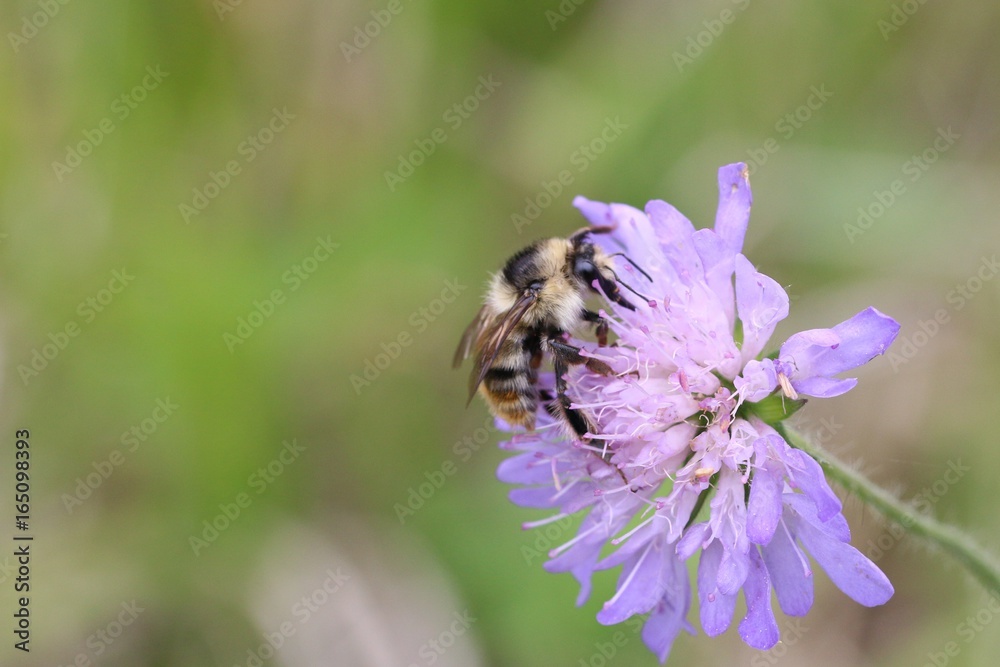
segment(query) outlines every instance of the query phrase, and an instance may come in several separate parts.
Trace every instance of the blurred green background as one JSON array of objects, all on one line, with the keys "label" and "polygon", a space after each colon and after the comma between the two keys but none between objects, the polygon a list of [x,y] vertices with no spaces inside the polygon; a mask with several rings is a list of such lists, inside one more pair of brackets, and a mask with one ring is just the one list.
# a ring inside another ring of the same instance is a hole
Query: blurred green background
[{"label": "blurred green background", "polygon": [[[894,352],[862,369],[860,387],[843,398],[815,402],[800,413],[800,426],[887,486],[998,547],[995,491],[1000,449],[988,418],[996,412],[999,227],[1000,6],[972,0],[944,3],[582,2],[306,2],[41,0],[2,3],[5,45],[0,50],[0,257],[3,377],[0,463],[6,547],[1,549],[2,665],[582,666],[655,664],[631,626],[604,628],[593,619],[618,574],[598,576],[592,600],[578,610],[573,577],[543,572],[544,553],[572,535],[572,526],[522,533],[520,523],[543,515],[512,506],[493,472],[503,457],[481,402],[465,408],[466,372],[449,368],[454,345],[476,310],[487,274],[532,238],[565,234],[583,224],[570,203],[576,194],[638,205],[663,197],[703,227],[714,219],[718,166],[748,160],[755,202],[745,251],[761,270],[788,286],[793,308],[773,340],[802,329],[833,325],[871,304],[896,317],[904,326]],[[736,635],[680,637],[669,664],[784,665],[993,665],[1000,646],[1000,626],[980,589],[951,563],[904,538],[846,497],[856,546],[874,557],[897,587],[886,607],[863,610],[818,574],[816,606],[804,620],[778,618],[785,642],[766,655],[747,649]],[[31,653],[13,650],[13,470],[15,429],[30,429],[32,485]],[[963,470],[956,483],[942,481],[950,465]]]}]

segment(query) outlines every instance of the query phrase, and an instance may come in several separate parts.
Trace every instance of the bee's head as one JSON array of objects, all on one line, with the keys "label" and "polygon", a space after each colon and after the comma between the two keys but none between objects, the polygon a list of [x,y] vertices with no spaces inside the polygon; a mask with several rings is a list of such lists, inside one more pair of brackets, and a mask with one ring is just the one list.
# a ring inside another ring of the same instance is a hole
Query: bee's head
[{"label": "bee's head", "polygon": [[[571,268],[572,273],[584,280],[587,285],[591,285],[596,274],[602,264],[606,264],[606,260],[603,261],[603,252],[592,243],[587,235],[581,235],[572,239],[572,250],[570,254]],[[599,252],[601,257],[597,258]]]},{"label": "bee's head", "polygon": [[587,289],[594,291],[594,281],[602,285],[615,282],[616,278],[609,259],[602,249],[594,244],[590,239],[589,234],[584,230],[570,238],[571,250],[567,259],[568,268],[572,273]]},{"label": "bee's head", "polygon": [[[591,230],[586,228],[573,235],[570,239],[572,249],[569,258],[572,272],[587,288],[598,293],[602,291],[609,299],[630,310],[635,310],[634,305],[622,296],[618,288],[620,284],[639,296],[644,297],[619,279],[611,264],[611,257],[600,247],[594,244],[590,239]],[[631,263],[649,280],[649,276],[625,255],[625,259]],[[599,285],[600,291],[595,286],[595,282]],[[624,256],[623,252],[614,254]]]}]

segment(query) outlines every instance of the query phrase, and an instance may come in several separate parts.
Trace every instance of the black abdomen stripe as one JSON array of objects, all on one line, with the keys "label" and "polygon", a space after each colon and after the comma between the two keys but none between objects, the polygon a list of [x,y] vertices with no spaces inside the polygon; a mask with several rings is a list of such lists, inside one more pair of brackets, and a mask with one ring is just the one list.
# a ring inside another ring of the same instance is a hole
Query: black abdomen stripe
[{"label": "black abdomen stripe", "polygon": [[488,369],[484,379],[496,381],[500,381],[512,379],[524,373],[524,369],[515,369],[495,366]]},{"label": "black abdomen stripe", "polygon": [[499,367],[491,367],[484,376],[484,383],[489,390],[496,393],[511,393],[524,394],[532,391],[530,376],[530,368],[526,365],[517,368]]}]

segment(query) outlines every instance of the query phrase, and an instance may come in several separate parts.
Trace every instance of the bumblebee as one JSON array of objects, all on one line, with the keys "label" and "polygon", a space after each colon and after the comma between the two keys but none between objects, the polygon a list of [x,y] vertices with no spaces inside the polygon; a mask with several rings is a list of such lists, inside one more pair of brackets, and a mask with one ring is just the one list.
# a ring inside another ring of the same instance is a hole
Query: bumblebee
[{"label": "bumblebee", "polygon": [[[568,238],[550,238],[537,241],[510,257],[501,271],[493,275],[482,308],[464,332],[452,363],[456,368],[470,355],[475,357],[469,384],[469,402],[478,391],[494,416],[512,424],[533,430],[540,399],[550,413],[564,420],[580,440],[597,432],[592,420],[583,410],[571,409],[564,376],[570,365],[583,364],[593,372],[609,376],[613,370],[603,361],[582,356],[581,349],[567,342],[567,334],[587,323],[594,325],[599,345],[607,345],[608,321],[586,307],[585,298],[591,294],[601,294],[625,308],[635,311],[635,306],[621,295],[619,285],[646,299],[619,279],[612,266],[612,258],[620,255],[650,280],[650,276],[622,253],[607,254],[591,241],[591,235],[611,232],[611,225],[583,228]],[[556,398],[536,387],[537,370],[545,353],[551,355],[555,374]]]}]

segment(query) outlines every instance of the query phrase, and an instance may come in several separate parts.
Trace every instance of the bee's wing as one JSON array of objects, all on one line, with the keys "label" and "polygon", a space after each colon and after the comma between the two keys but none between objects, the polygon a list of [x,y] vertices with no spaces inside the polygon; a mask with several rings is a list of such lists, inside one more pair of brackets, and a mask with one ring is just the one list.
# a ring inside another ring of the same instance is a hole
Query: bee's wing
[{"label": "bee's wing", "polygon": [[465,330],[453,357],[453,367],[456,368],[468,357],[476,340],[481,336],[488,325],[490,319],[487,306],[483,305],[475,317]]},{"label": "bee's wing", "polygon": [[519,298],[511,308],[498,317],[492,318],[482,330],[477,341],[477,355],[474,368],[470,377],[469,396],[470,401],[499,353],[505,341],[537,298],[534,294],[526,293]]}]

